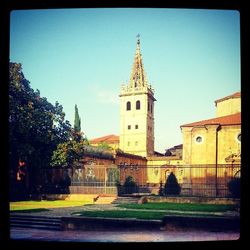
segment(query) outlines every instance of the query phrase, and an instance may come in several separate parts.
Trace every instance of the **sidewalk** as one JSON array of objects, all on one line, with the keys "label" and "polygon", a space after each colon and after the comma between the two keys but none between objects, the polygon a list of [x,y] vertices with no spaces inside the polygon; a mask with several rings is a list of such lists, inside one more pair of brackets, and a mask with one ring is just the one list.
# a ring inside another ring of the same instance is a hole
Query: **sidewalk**
[{"label": "sidewalk", "polygon": [[90,231],[87,230],[83,231],[55,231],[54,230],[52,234],[51,231],[32,229],[12,228],[10,232],[10,238],[13,240],[52,241],[65,242],[174,242],[197,241],[215,241],[234,240],[238,240],[240,236],[238,232],[213,232],[197,230],[179,231],[160,231],[156,230],[148,231],[133,231],[135,232],[120,230]]}]

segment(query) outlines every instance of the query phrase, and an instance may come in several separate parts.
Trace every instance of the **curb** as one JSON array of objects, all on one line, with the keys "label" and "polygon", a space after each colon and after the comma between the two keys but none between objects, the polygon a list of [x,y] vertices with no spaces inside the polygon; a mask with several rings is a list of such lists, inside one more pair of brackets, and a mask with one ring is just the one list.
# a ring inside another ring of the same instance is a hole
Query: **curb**
[{"label": "curb", "polygon": [[201,230],[218,231],[239,231],[240,227],[240,218],[235,216],[236,217],[228,216],[207,216],[205,217],[188,215],[167,215],[161,220],[147,220],[132,218],[112,218],[76,216],[69,216],[61,218],[62,224],[62,230],[97,230],[114,229],[135,230],[141,229],[146,230],[165,230],[169,231],[197,229]]},{"label": "curb", "polygon": [[206,216],[182,215],[165,215],[162,221],[164,226],[166,230],[168,230],[172,228],[179,229],[200,229],[212,231],[239,231],[240,229],[240,217],[238,216]]},{"label": "curb", "polygon": [[62,229],[65,230],[92,230],[115,229],[120,228],[127,230],[135,230],[142,229],[146,230],[159,229],[162,225],[162,221],[160,220],[147,220],[132,218],[113,218],[91,217],[87,217],[83,216],[79,217],[67,216],[69,217],[63,217],[61,218],[62,224]]}]

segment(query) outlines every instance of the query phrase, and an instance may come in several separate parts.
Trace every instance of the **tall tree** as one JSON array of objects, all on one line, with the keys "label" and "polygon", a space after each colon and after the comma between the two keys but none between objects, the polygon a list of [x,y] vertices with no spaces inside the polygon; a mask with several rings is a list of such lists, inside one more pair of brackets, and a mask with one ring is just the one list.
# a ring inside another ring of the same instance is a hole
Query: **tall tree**
[{"label": "tall tree", "polygon": [[75,112],[74,127],[72,134],[72,139],[76,141],[76,142],[80,142],[83,138],[83,133],[81,131],[81,121],[78,111],[77,105],[75,105]]},{"label": "tall tree", "polygon": [[76,104],[75,106],[75,115],[74,124],[74,128],[75,132],[81,132],[81,120],[78,112],[78,108]]}]

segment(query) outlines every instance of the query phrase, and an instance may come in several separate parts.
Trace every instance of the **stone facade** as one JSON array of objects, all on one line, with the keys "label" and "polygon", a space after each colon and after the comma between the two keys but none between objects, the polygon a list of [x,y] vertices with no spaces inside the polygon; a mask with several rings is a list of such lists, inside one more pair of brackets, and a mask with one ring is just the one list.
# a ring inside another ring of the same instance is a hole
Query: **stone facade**
[{"label": "stone facade", "polygon": [[180,166],[178,165],[182,164],[182,160],[177,156],[165,156],[161,157],[147,157],[147,169],[148,183],[150,183],[159,184],[162,180],[163,184],[166,180],[166,176],[167,177],[164,170],[166,166]]},{"label": "stone facade", "polygon": [[[217,115],[224,114],[224,116],[219,116],[215,118],[183,125],[181,127],[183,135],[183,163],[186,164],[225,164],[229,163],[230,156],[235,156],[234,159],[237,158],[237,163],[240,164],[241,144],[241,113],[235,111],[240,111],[240,96],[238,93],[236,98],[230,98],[226,97],[217,101]],[[239,106],[237,108],[236,102]],[[232,108],[232,107],[234,107],[234,112]]]},{"label": "stone facade", "polygon": [[241,93],[239,92],[237,92],[233,94],[223,98],[219,99],[215,101],[216,109],[216,117],[219,117],[233,114],[241,112]]}]

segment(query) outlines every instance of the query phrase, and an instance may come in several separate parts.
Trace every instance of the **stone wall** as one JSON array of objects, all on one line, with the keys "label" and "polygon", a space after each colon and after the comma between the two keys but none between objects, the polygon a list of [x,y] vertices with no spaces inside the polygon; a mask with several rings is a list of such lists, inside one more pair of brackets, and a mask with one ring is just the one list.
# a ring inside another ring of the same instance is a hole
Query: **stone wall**
[{"label": "stone wall", "polygon": [[227,204],[227,205],[231,204],[235,204],[239,205],[240,204],[240,200],[239,199],[227,198],[218,198],[200,197],[168,197],[150,196],[146,196],[145,198],[143,197],[140,199],[145,199],[146,197],[147,202],[152,203],[159,203],[163,202],[174,203],[191,203],[210,204]]}]

